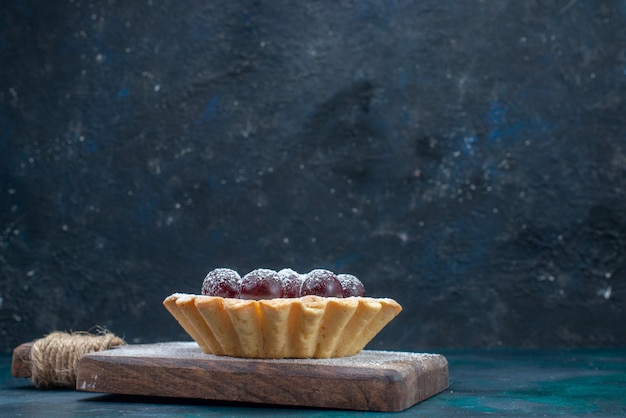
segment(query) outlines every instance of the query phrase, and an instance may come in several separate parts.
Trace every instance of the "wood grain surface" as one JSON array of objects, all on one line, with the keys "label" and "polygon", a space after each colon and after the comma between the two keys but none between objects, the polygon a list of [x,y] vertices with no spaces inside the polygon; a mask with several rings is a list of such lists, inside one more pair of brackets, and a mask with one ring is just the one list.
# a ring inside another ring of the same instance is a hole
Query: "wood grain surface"
[{"label": "wood grain surface", "polygon": [[222,357],[205,354],[193,342],[173,342],[169,343],[124,346],[116,349],[87,354],[80,359],[77,376],[77,389],[85,391],[137,395],[190,398],[270,404],[360,410],[389,411],[401,411],[448,388],[448,363],[443,355],[365,350],[355,356],[333,359],[291,359],[271,360]]}]

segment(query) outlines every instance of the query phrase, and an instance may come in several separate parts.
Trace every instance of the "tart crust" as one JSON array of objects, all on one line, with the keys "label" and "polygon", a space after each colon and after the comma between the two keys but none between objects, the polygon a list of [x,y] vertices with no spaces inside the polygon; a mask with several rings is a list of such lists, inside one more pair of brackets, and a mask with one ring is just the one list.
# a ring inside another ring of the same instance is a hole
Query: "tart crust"
[{"label": "tart crust", "polygon": [[330,358],[354,355],[361,351],[402,309],[396,301],[386,298],[355,297],[341,298],[314,296],[310,295],[297,298],[250,300],[178,293],[174,293],[165,299],[163,304],[185,330],[198,344],[204,352],[209,354],[251,358]]}]

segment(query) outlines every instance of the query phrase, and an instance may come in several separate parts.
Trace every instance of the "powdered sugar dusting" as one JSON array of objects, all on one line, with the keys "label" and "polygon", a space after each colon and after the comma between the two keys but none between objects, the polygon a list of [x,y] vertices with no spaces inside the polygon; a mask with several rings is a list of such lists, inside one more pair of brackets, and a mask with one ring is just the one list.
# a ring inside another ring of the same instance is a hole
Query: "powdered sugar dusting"
[{"label": "powdered sugar dusting", "polygon": [[300,296],[301,288],[302,283],[304,279],[304,276],[293,270],[289,268],[284,268],[277,272],[282,282],[286,298],[294,298]]},{"label": "powdered sugar dusting", "polygon": [[316,295],[326,297],[343,297],[343,293],[341,283],[333,272],[323,269],[314,269],[307,274],[301,286],[301,296],[310,295]]},{"label": "powdered sugar dusting", "polygon": [[284,294],[283,284],[277,272],[273,270],[264,268],[260,268],[252,271],[247,274],[242,278],[239,297],[243,299],[263,299],[282,298]]},{"label": "powdered sugar dusting", "polygon": [[278,271],[278,275],[284,280],[301,280],[301,279],[303,275],[297,272],[290,268],[284,268]]},{"label": "powdered sugar dusting", "polygon": [[[302,274],[290,268],[283,268],[277,272],[266,268],[255,269],[242,277],[234,270],[227,268],[216,268],[208,273],[204,279],[201,291],[202,295],[228,298],[263,299],[278,297],[293,298],[309,295],[316,295],[324,297],[342,297],[365,296],[365,289],[362,282],[352,274],[336,274],[329,270],[323,269],[314,269],[306,274]],[[259,283],[260,289],[251,289]]]},{"label": "powdered sugar dusting", "polygon": [[337,277],[341,284],[343,292],[343,297],[358,296],[364,296],[364,287],[362,283],[356,276],[349,274],[338,274]]},{"label": "powdered sugar dusting", "polygon": [[218,268],[209,272],[203,281],[201,293],[205,295],[225,297],[237,297],[240,288],[241,278],[237,272],[231,269],[225,268]]},{"label": "powdered sugar dusting", "polygon": [[446,358],[441,354],[372,350],[364,350],[352,356],[336,358],[320,359],[252,359],[223,356],[218,356],[204,353],[195,342],[169,342],[163,343],[121,346],[117,348],[87,355],[114,357],[143,358],[168,358],[216,361],[227,363],[264,363],[282,365],[290,365],[331,366],[335,367],[368,368],[373,367],[395,369],[400,364],[411,364],[421,367],[429,363],[436,363],[443,366],[448,364]]},{"label": "powdered sugar dusting", "polygon": [[314,269],[305,275],[307,279],[316,280],[320,280],[326,278],[330,273],[330,275],[334,275],[335,274],[330,271],[325,269]]}]

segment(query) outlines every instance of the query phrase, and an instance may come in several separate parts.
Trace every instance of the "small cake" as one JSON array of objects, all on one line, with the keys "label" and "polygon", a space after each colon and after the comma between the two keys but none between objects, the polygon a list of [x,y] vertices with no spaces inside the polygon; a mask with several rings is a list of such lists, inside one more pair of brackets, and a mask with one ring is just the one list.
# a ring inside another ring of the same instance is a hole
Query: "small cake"
[{"label": "small cake", "polygon": [[184,329],[198,344],[205,353],[248,358],[326,358],[350,356],[358,353],[402,310],[401,306],[393,299],[364,297],[364,285],[353,275],[336,275],[328,270],[316,269],[302,276],[289,268],[277,272],[267,269],[257,269],[241,278],[236,271],[228,269],[215,269],[208,273],[203,283],[201,295],[175,293],[165,299],[163,304]]}]

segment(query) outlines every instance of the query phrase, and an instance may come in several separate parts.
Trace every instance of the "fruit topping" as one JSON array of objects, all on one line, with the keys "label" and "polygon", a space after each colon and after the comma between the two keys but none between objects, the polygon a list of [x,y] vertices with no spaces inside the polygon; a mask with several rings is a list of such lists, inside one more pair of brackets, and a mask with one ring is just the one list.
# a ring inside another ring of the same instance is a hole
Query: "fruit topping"
[{"label": "fruit topping", "polygon": [[355,276],[350,274],[338,274],[337,277],[341,284],[343,297],[360,296],[364,296],[365,292],[363,283]]},{"label": "fruit topping", "polygon": [[301,296],[312,295],[327,297],[342,297],[343,294],[341,284],[334,273],[328,270],[322,269],[314,269],[306,275],[301,287]]},{"label": "fruit topping", "polygon": [[278,271],[278,274],[283,283],[284,293],[284,298],[295,298],[300,297],[300,291],[303,279],[301,275],[293,270],[288,268]]},{"label": "fruit topping", "polygon": [[235,271],[227,268],[218,268],[209,272],[204,279],[201,291],[203,295],[214,296],[218,296],[228,298],[238,298],[239,296],[241,279],[239,274]]},{"label": "fruit topping", "polygon": [[285,268],[277,272],[270,269],[262,268],[251,271],[242,278],[236,271],[226,268],[218,268],[209,272],[204,279],[201,291],[202,295],[230,298],[253,299],[296,298],[303,296],[310,295],[325,297],[343,297],[364,296],[365,292],[363,283],[354,275],[346,274],[336,274],[331,271],[323,269],[315,269],[306,274],[301,274],[289,268]]},{"label": "fruit topping", "polygon": [[240,299],[265,299],[280,298],[284,297],[284,293],[283,284],[279,276],[275,271],[268,269],[256,269],[245,275],[241,280],[240,295]]}]

